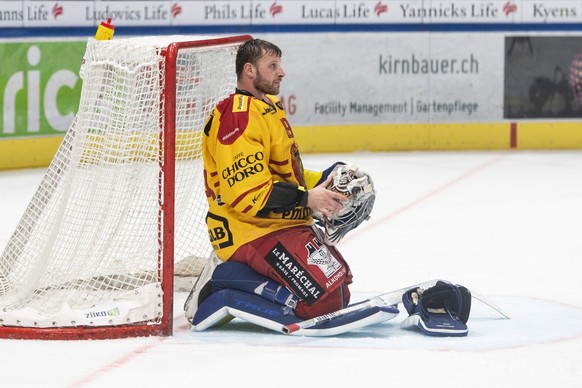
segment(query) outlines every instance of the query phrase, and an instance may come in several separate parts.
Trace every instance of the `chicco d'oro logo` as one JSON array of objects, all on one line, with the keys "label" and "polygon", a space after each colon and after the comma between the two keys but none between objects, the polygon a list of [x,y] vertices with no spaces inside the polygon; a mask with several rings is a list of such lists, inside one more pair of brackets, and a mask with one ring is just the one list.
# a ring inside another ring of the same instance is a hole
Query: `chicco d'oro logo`
[{"label": "chicco d'oro logo", "polygon": [[233,164],[223,170],[221,174],[223,179],[227,181],[229,187],[231,187],[238,182],[240,182],[252,175],[262,172],[266,166],[262,162],[264,158],[263,152],[259,151],[259,152],[245,156],[241,156],[236,159]]}]

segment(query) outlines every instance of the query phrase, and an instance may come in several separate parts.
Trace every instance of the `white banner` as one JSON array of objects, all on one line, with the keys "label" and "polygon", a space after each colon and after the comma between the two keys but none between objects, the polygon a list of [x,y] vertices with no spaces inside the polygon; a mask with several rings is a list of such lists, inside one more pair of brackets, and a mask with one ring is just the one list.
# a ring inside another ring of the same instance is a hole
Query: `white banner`
[{"label": "white banner", "polygon": [[525,23],[580,23],[582,20],[582,1],[566,0],[553,0],[551,1],[523,1],[520,8],[521,18],[520,22]]},{"label": "white banner", "polygon": [[23,27],[23,6],[22,1],[0,1],[0,27]]},{"label": "white banner", "polygon": [[281,90],[281,97],[294,125],[463,122],[501,121],[503,115],[504,34],[486,34],[384,33],[332,33],[315,36],[311,34],[267,34],[255,36],[271,40],[283,49],[282,65],[286,73]]},{"label": "white banner", "polygon": [[101,1],[97,0],[59,1],[30,0],[18,1],[0,1],[0,27],[60,27],[96,25],[110,17],[116,26],[161,26],[272,25],[285,25],[404,24],[452,24],[465,23],[469,24],[570,23],[582,23],[582,0],[556,0],[548,1],[526,0],[342,0],[206,0],[124,1]]},{"label": "white banner", "polygon": [[95,25],[94,20],[87,18],[92,14],[93,8],[93,4],[86,1],[69,1],[65,2],[47,1],[29,1],[23,3],[23,25],[26,27],[63,27],[86,26],[91,26]]}]

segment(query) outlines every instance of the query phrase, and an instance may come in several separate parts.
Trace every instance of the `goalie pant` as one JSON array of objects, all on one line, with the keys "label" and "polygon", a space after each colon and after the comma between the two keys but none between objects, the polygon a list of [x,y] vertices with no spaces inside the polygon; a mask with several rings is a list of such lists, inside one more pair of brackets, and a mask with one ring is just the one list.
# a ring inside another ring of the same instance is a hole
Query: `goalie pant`
[{"label": "goalie pant", "polygon": [[336,248],[323,243],[311,226],[298,226],[274,232],[241,246],[225,264],[232,262],[244,264],[250,267],[258,273],[276,281],[286,287],[299,298],[295,313],[299,318],[308,318],[325,314],[342,308],[348,305],[350,300],[350,292],[348,286],[352,281],[352,276],[349,266]]}]

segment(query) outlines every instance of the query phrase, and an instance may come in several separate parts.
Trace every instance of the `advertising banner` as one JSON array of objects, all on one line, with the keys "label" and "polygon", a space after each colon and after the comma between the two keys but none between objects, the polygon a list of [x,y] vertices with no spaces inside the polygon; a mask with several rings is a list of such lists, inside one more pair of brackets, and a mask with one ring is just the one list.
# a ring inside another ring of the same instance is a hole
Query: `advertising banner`
[{"label": "advertising banner", "polygon": [[305,25],[392,24],[397,25],[420,24],[511,24],[532,23],[536,24],[557,23],[582,23],[582,0],[556,0],[548,1],[526,0],[235,0],[205,0],[122,1],[79,0],[63,1],[29,0],[17,1],[0,1],[0,27],[21,27],[26,28],[45,27],[95,26],[102,20],[112,18],[116,26],[191,26],[250,25]]},{"label": "advertising banner", "polygon": [[87,10],[86,11],[87,1],[69,1],[65,2],[49,1],[29,1],[23,3],[23,27],[74,27],[90,26],[94,25],[93,21],[88,19]]},{"label": "advertising banner", "polygon": [[[283,50],[282,65],[286,73],[279,96],[294,129],[318,127],[322,138],[313,138],[313,151],[322,151],[318,144],[328,143],[328,151],[340,149],[444,149],[523,147],[569,147],[582,145],[582,135],[578,121],[582,114],[582,34],[511,34],[496,32],[465,33],[405,32],[336,32],[332,33],[261,33],[252,35],[275,42]],[[86,43],[82,41],[27,41],[0,42],[0,57],[4,60],[0,72],[0,150],[5,161],[0,158],[0,165],[23,166],[32,163],[15,160],[29,144],[19,144],[19,151],[15,149],[15,142],[30,139],[41,149],[48,147],[38,139],[51,139],[66,132],[73,120],[80,101],[82,82],[78,74]],[[357,142],[362,131],[367,131],[369,139],[382,139],[373,144]],[[36,150],[32,156],[38,159]]]},{"label": "advertising banner", "polygon": [[[499,122],[505,119],[526,118],[562,118],[581,117],[582,36],[506,36],[500,33],[451,34],[447,33],[330,33],[324,34],[298,33],[294,34],[258,34],[254,36],[274,41],[283,49],[283,66],[287,73],[282,85],[280,96],[294,125],[331,125],[405,123]],[[81,82],[78,72],[85,45],[84,41],[72,42],[28,42],[0,43],[3,65],[0,71],[0,136],[53,135],[66,131],[72,121],[80,99]]]},{"label": "advertising banner", "polygon": [[287,73],[281,87],[281,96],[295,125],[407,123],[464,122],[499,121],[503,115],[503,34],[440,34],[414,33],[402,34],[380,33],[323,34],[315,38],[313,34],[273,35],[260,35],[275,42],[283,49],[283,66]]},{"label": "advertising banner", "polygon": [[23,27],[23,5],[22,1],[11,1],[0,1],[0,27]]},{"label": "advertising banner", "polygon": [[2,63],[0,70],[0,138],[63,134],[69,127],[72,122],[78,106],[82,82],[77,74],[87,42],[19,42],[17,43],[0,43],[0,56]]}]

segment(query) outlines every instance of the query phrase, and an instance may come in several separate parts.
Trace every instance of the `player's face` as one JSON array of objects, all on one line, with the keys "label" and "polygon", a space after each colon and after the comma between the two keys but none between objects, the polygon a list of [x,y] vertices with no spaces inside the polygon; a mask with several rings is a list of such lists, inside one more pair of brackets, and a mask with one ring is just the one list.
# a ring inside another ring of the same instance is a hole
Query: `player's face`
[{"label": "player's face", "polygon": [[280,84],[285,74],[281,66],[281,58],[271,53],[267,52],[259,59],[256,65],[256,75],[254,81],[254,87],[259,91],[266,94],[277,95],[280,89]]}]

